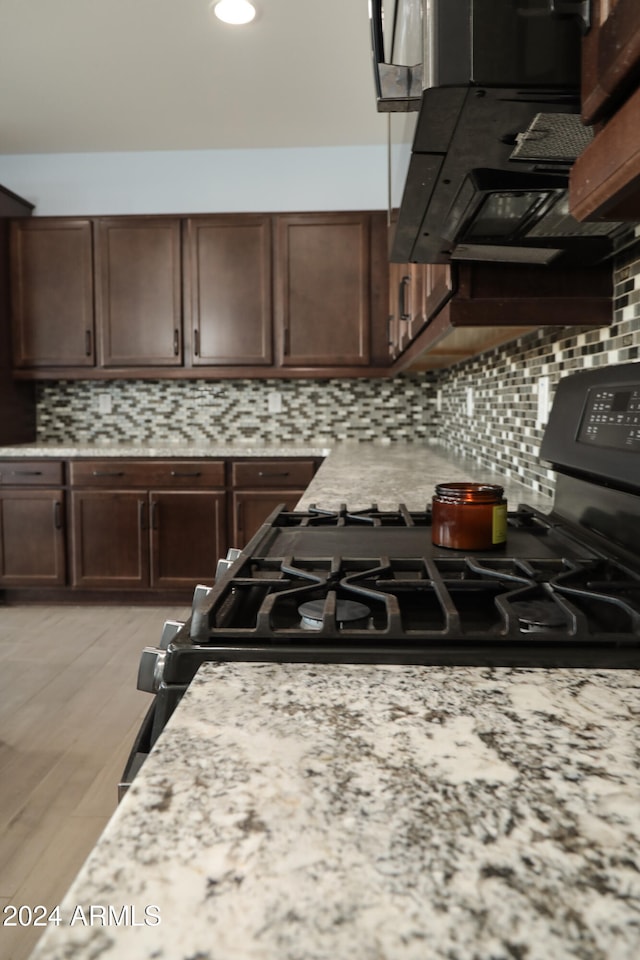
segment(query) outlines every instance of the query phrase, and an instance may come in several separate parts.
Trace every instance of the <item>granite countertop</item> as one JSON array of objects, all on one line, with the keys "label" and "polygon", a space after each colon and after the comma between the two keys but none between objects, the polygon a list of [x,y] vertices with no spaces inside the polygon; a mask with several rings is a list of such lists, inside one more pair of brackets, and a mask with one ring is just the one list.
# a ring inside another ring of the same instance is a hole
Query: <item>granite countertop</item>
[{"label": "granite countertop", "polygon": [[392,666],[222,663],[203,666],[62,904],[62,924],[48,928],[32,960],[370,960],[637,960],[640,942],[640,778],[638,731],[640,677],[637,671],[610,671]]},{"label": "granite countertop", "polygon": [[411,510],[423,510],[431,501],[435,486],[439,482],[468,480],[503,485],[510,509],[523,502],[542,509],[550,509],[551,498],[505,476],[502,472],[481,466],[473,460],[452,454],[439,444],[379,441],[364,443],[341,441],[334,445],[297,505],[297,509],[306,509],[311,503],[329,509],[335,509],[345,502],[352,510],[369,507],[374,501],[382,510],[395,510],[401,501]]},{"label": "granite countertop", "polygon": [[73,458],[102,457],[151,458],[323,457],[324,461],[296,508],[303,509],[314,503],[327,509],[335,509],[345,502],[352,509],[366,508],[375,502],[380,509],[395,510],[401,501],[410,509],[421,510],[430,502],[436,483],[447,480],[471,480],[498,483],[504,486],[510,509],[522,502],[544,509],[551,506],[550,498],[495,470],[481,466],[473,460],[451,454],[441,445],[422,442],[348,441],[331,441],[324,445],[263,443],[210,444],[186,444],[178,443],[139,446],[132,444],[69,445],[40,444],[0,447],[0,457],[36,458],[43,457]]},{"label": "granite countertop", "polygon": [[258,441],[220,444],[182,441],[178,442],[138,443],[111,443],[91,444],[75,442],[63,443],[43,443],[22,444],[0,447],[0,457],[35,458],[97,458],[101,457],[132,458],[205,458],[215,457],[224,458],[247,457],[325,457],[331,449],[330,444],[289,443],[273,443]]}]

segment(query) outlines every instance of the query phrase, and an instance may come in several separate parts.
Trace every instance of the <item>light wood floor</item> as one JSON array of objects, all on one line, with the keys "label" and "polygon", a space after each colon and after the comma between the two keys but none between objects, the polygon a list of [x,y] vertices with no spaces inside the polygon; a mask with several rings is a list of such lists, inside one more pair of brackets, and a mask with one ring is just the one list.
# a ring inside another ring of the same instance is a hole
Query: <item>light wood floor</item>
[{"label": "light wood floor", "polygon": [[[137,666],[143,646],[158,644],[164,619],[185,619],[189,611],[182,607],[56,606],[0,606],[0,915],[7,904],[52,907],[59,902],[117,805],[117,784],[142,719],[152,697],[136,690]],[[0,960],[25,960],[43,929],[0,926]]]}]

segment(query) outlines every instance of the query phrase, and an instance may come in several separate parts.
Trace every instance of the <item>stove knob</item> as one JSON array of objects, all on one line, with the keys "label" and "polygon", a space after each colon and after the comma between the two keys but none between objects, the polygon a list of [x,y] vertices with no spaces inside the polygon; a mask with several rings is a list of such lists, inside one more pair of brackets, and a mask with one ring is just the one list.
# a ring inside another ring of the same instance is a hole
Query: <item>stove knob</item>
[{"label": "stove knob", "polygon": [[192,602],[192,613],[198,605],[204,600],[211,590],[213,588],[199,583],[194,590]]},{"label": "stove knob", "polygon": [[151,647],[145,647],[142,653],[138,670],[137,685],[137,689],[149,693],[156,693],[159,688],[162,678],[166,654],[163,650]]},{"label": "stove knob", "polygon": [[207,609],[205,601],[212,588],[199,583],[194,590],[190,623],[190,637],[192,640],[205,639],[208,635],[208,630],[209,626]]},{"label": "stove knob", "polygon": [[221,578],[237,559],[241,555],[242,551],[237,548],[229,548],[226,555],[226,558],[220,558],[217,564],[215,577],[216,581]]},{"label": "stove knob", "polygon": [[159,649],[166,650],[170,642],[184,625],[184,622],[175,620],[168,620],[164,622],[161,638],[159,645]]}]

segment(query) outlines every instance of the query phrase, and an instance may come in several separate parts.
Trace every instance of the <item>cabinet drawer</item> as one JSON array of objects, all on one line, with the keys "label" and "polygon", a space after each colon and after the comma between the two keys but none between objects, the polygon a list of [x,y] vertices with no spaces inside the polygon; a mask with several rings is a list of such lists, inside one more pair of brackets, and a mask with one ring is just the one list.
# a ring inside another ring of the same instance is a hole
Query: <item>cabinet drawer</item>
[{"label": "cabinet drawer", "polygon": [[207,488],[224,486],[224,461],[186,460],[150,460],[144,461],[114,460],[106,458],[101,460],[74,461],[70,465],[71,485],[107,488],[146,488],[159,487],[182,488]]},{"label": "cabinet drawer", "polygon": [[315,472],[315,462],[311,460],[260,460],[236,461],[232,463],[232,483],[234,487],[298,487],[304,489],[310,482]]},{"label": "cabinet drawer", "polygon": [[0,485],[5,486],[9,485],[14,486],[59,486],[63,484],[63,462],[40,460],[13,460],[0,461]]}]

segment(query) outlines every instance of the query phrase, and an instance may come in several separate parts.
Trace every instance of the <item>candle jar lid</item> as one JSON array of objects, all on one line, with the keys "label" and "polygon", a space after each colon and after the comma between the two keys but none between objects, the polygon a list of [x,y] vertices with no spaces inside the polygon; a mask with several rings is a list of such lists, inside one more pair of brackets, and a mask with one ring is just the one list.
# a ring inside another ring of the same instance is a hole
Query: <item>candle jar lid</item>
[{"label": "candle jar lid", "polygon": [[465,502],[490,503],[502,499],[504,491],[502,486],[495,484],[464,482],[447,482],[438,484],[435,488],[435,495],[440,498],[450,499],[455,502]]}]

